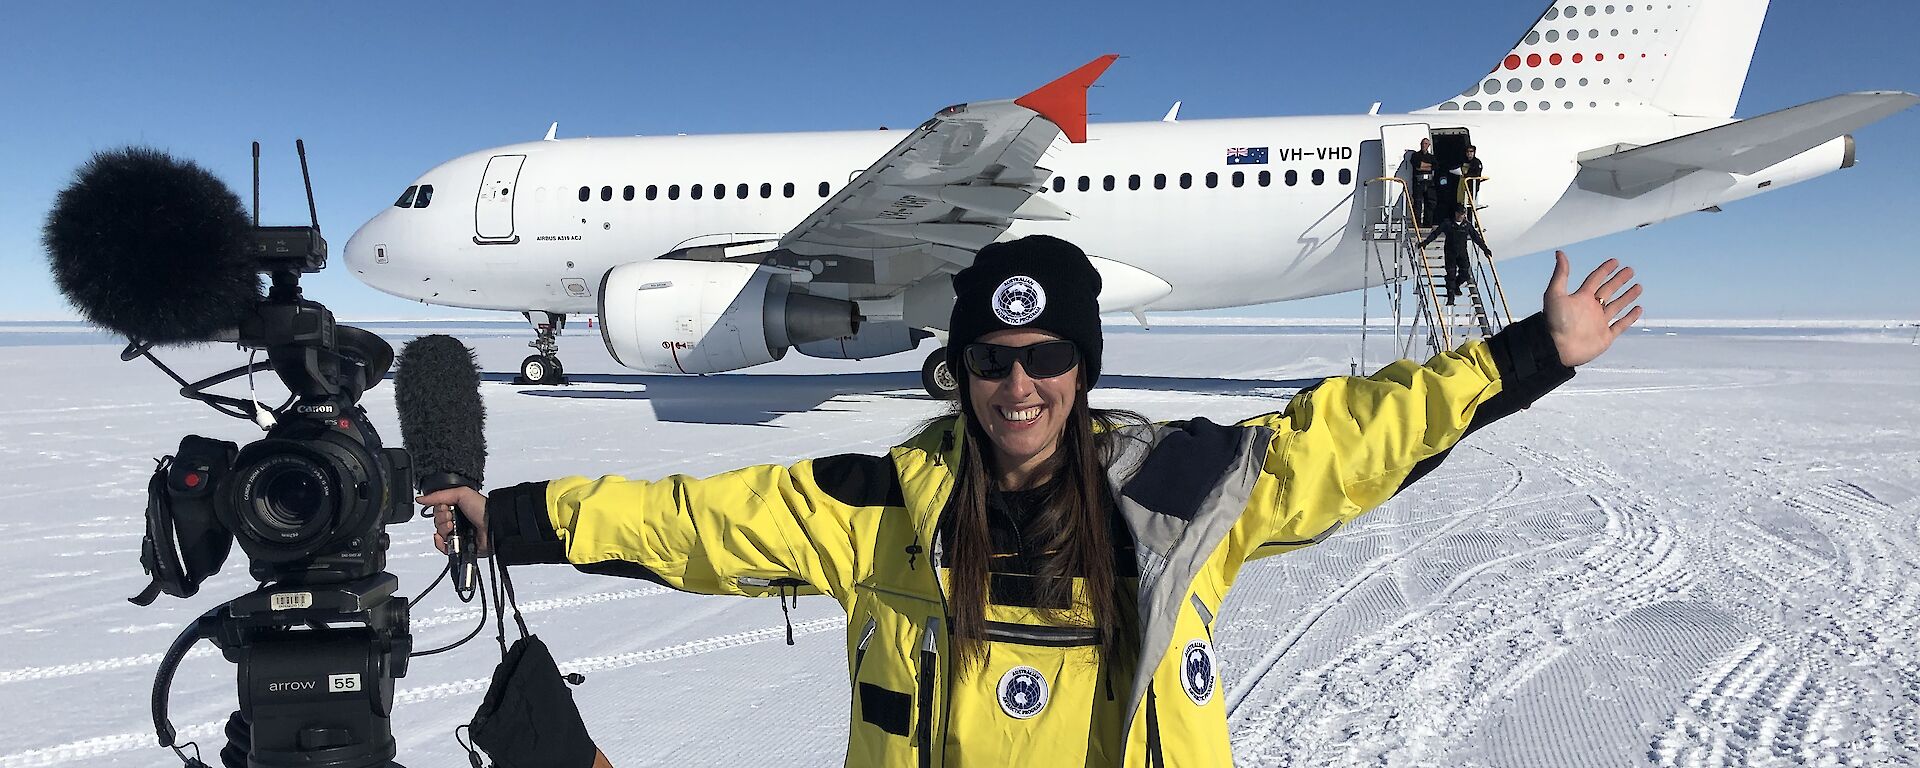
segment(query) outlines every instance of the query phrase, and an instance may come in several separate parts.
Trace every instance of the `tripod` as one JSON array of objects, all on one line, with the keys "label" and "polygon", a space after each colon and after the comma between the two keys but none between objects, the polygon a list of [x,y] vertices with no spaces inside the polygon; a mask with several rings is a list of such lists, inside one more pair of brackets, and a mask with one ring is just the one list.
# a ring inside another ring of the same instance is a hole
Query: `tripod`
[{"label": "tripod", "polygon": [[405,676],[412,645],[406,598],[394,596],[398,578],[382,571],[364,579],[334,584],[271,584],[218,606],[195,620],[172,642],[156,673],[152,699],[155,727],[162,746],[174,748],[190,768],[204,768],[205,764],[181,751],[167,716],[167,694],[178,665],[189,649],[201,639],[211,640],[238,669],[239,707],[226,724],[227,745],[219,754],[225,768],[399,768],[390,722],[396,678]]}]

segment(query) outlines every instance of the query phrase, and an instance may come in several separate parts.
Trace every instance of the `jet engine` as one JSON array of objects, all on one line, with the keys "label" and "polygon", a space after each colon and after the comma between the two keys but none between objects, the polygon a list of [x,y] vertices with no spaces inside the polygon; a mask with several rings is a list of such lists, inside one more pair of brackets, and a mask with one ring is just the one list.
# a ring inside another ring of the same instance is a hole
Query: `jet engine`
[{"label": "jet engine", "polygon": [[701,374],[734,370],[781,359],[791,346],[852,335],[858,331],[860,318],[853,302],[795,292],[788,273],[750,263],[670,260],[650,260],[617,266],[603,276],[599,298],[602,337],[610,354],[624,367],[652,372]]}]

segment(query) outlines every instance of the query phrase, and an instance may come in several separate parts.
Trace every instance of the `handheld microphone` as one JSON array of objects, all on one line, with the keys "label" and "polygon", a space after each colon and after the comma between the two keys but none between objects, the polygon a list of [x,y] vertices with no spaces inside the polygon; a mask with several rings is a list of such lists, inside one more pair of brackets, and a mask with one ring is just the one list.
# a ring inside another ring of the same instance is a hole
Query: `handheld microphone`
[{"label": "handheld microphone", "polygon": [[207,341],[234,329],[261,297],[260,277],[251,254],[252,227],[237,195],[205,169],[151,148],[131,147],[96,154],[57,197],[43,229],[43,241],[58,289],[87,321],[135,340],[159,344]]},{"label": "handheld microphone", "polygon": [[[486,413],[479,392],[480,374],[473,352],[458,340],[446,335],[427,335],[407,343],[400,356],[394,384],[394,394],[404,444],[411,455],[419,493],[424,495],[458,486],[479,489],[483,483],[486,452],[483,428]],[[455,512],[455,535],[448,543],[456,588],[463,599],[469,599],[479,580],[474,530],[464,516]]]}]

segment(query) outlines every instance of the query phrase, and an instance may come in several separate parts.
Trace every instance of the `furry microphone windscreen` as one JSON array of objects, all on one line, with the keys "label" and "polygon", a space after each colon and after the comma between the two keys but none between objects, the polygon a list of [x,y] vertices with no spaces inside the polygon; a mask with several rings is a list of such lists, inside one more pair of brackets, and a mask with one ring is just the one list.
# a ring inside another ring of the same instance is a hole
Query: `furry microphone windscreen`
[{"label": "furry microphone windscreen", "polygon": [[250,255],[251,224],[239,198],[223,183],[199,166],[150,148],[132,147],[97,154],[77,172],[74,182],[59,193],[42,232],[56,286],[89,322],[134,339],[157,343],[202,342],[236,326],[261,296],[260,279]]},{"label": "furry microphone windscreen", "polygon": [[409,450],[417,478],[452,473],[477,485],[482,482],[486,452],[484,437],[484,406],[479,393],[480,375],[474,353],[458,340],[446,335],[427,335],[408,342],[401,353],[393,387],[404,446]]}]

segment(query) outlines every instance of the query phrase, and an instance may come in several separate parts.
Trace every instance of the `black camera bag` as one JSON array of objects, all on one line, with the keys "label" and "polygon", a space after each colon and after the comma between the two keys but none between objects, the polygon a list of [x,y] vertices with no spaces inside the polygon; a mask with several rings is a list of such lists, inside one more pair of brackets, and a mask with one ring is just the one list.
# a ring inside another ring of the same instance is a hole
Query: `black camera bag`
[{"label": "black camera bag", "polygon": [[[497,599],[495,607],[503,659],[495,669],[483,702],[467,727],[471,741],[491,758],[495,768],[586,768],[610,766],[591,739],[569,689],[569,683],[578,684],[584,679],[579,675],[562,675],[546,644],[530,633],[518,608],[506,566],[494,559],[491,567],[495,574],[496,599],[504,585],[505,599]],[[505,645],[504,614],[510,604],[521,636],[510,648]]]}]

